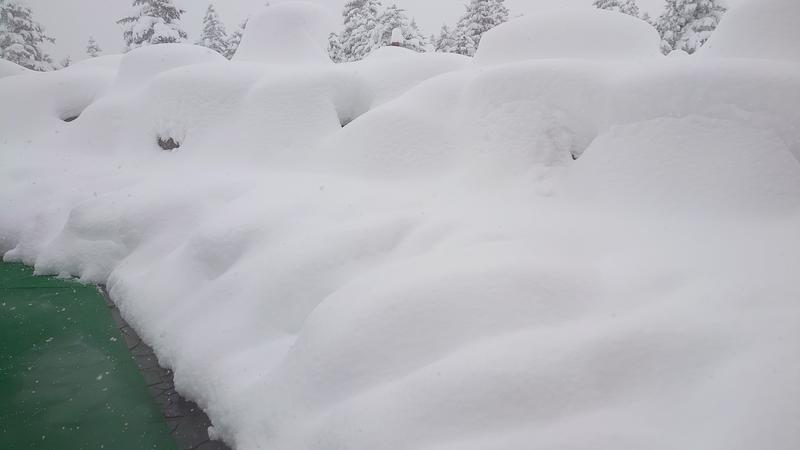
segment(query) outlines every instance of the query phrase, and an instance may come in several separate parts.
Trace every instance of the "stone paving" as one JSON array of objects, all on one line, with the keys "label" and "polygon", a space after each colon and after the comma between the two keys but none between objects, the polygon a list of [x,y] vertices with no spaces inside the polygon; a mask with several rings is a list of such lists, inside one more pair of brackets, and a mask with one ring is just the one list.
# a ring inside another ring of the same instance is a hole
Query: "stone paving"
[{"label": "stone paving", "polygon": [[228,446],[219,441],[210,441],[207,431],[211,423],[208,417],[196,404],[185,399],[176,392],[174,384],[172,371],[160,367],[151,347],[144,343],[130,326],[122,318],[119,311],[110,299],[107,292],[103,289],[104,297],[114,319],[124,338],[125,342],[145,380],[151,395],[159,406],[170,429],[172,434],[181,450],[229,450]]}]

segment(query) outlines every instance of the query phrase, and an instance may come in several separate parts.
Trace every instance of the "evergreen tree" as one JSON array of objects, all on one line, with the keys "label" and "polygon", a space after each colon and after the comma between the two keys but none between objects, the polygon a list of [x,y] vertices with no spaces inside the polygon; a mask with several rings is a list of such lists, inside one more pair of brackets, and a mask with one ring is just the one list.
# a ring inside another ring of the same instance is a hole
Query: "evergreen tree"
[{"label": "evergreen tree", "polygon": [[200,38],[195,44],[209,48],[223,55],[227,54],[228,36],[225,26],[221,21],[219,16],[213,6],[213,4],[209,4],[203,20],[203,27]]},{"label": "evergreen tree", "polygon": [[342,46],[338,35],[332,32],[329,36],[328,45],[328,52],[331,59],[336,63],[343,62]]},{"label": "evergreen tree", "polygon": [[235,31],[228,36],[225,47],[225,53],[222,54],[228,59],[232,59],[238,49],[240,44],[248,21],[244,20]]},{"label": "evergreen tree", "polygon": [[[399,8],[395,5],[390,5],[379,17],[380,34],[379,45],[382,46],[387,46],[391,44],[391,38],[394,30],[397,29],[409,28],[409,19],[404,9]],[[405,33],[403,33],[403,38],[405,38]]]},{"label": "evergreen tree", "polygon": [[124,27],[123,37],[126,43],[126,51],[146,45],[184,42],[187,38],[187,34],[181,27],[180,18],[185,11],[177,8],[171,0],[133,0],[133,6],[128,16],[116,21]]},{"label": "evergreen tree", "polygon": [[59,68],[63,69],[68,67],[72,64],[72,60],[70,56],[68,55],[62,59],[59,63]]},{"label": "evergreen tree", "polygon": [[463,55],[473,56],[476,51],[482,37],[484,33],[497,26],[507,21],[509,16],[509,10],[505,5],[503,0],[471,0],[469,5],[466,6],[466,11],[459,21],[455,33],[457,43],[455,52]]},{"label": "evergreen tree", "polygon": [[414,17],[412,19],[410,24],[409,35],[406,36],[407,48],[414,50],[418,52],[425,52],[427,47],[430,42],[428,38],[423,34],[418,25]]},{"label": "evergreen tree", "polygon": [[93,37],[90,36],[87,46],[87,47],[86,51],[89,56],[93,58],[99,56],[99,55],[102,51],[102,50]]},{"label": "evergreen tree", "polygon": [[393,5],[386,9],[380,17],[380,21],[381,37],[378,46],[386,46],[391,45],[393,31],[399,29],[404,39],[400,46],[419,52],[424,52],[427,44],[427,39],[422,34],[414,20],[410,21],[404,10]]},{"label": "evergreen tree", "polygon": [[694,53],[698,49],[705,43],[716,28],[726,10],[721,4],[719,0],[666,0],[666,6],[664,11],[657,21],[656,26],[662,38],[661,48],[663,53],[667,54],[674,50],[683,50],[690,54]]},{"label": "evergreen tree", "polygon": [[46,35],[43,27],[33,19],[33,11],[20,0],[0,0],[0,58],[13,62],[19,65],[33,70],[44,71],[54,69],[51,57],[43,51],[42,46],[45,42],[55,43],[54,39]]},{"label": "evergreen tree", "polygon": [[342,48],[342,61],[356,61],[362,59],[375,49],[380,46],[382,37],[382,30],[379,11],[381,4],[379,0],[348,0],[345,4],[343,13],[344,19],[344,30],[339,37]]},{"label": "evergreen tree", "polygon": [[626,14],[636,17],[639,17],[640,12],[639,7],[635,0],[594,0],[594,6],[599,9],[609,10]]},{"label": "evergreen tree", "polygon": [[473,39],[473,38],[466,34],[461,34],[457,36],[453,53],[472,56],[476,53],[477,49],[477,45]]},{"label": "evergreen tree", "polygon": [[454,34],[447,25],[443,25],[440,31],[439,36],[432,40],[433,45],[436,52],[444,52],[451,53],[456,51],[457,40]]}]

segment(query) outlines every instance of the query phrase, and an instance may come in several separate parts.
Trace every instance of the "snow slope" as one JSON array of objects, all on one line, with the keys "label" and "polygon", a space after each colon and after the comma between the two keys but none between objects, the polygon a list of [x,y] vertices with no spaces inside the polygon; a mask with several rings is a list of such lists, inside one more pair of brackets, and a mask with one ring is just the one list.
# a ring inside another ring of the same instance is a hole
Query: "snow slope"
[{"label": "snow slope", "polygon": [[0,59],[0,78],[21,74],[28,72],[29,70],[16,64],[9,61],[4,60]]},{"label": "snow slope", "polygon": [[[800,287],[795,280],[800,261],[800,65],[794,60],[712,57],[661,58],[650,30],[636,22],[595,11],[597,33],[636,39],[631,48],[587,55],[576,40],[538,40],[541,29],[507,24],[493,31],[476,59],[384,49],[361,62],[335,65],[319,60],[307,33],[292,34],[292,57],[274,53],[269,31],[250,25],[252,58],[231,61],[192,46],[168,45],[137,49],[121,59],[0,79],[0,250],[5,260],[29,263],[39,271],[106,283],[125,317],[175,373],[177,390],[198,402],[215,422],[211,434],[239,449],[477,449],[672,450],[681,448],[794,450],[800,446],[800,358]],[[276,8],[254,23],[320,19],[314,7]],[[555,13],[547,22],[554,31],[593,21],[591,13]],[[181,147],[162,151],[157,142],[171,137]]]}]

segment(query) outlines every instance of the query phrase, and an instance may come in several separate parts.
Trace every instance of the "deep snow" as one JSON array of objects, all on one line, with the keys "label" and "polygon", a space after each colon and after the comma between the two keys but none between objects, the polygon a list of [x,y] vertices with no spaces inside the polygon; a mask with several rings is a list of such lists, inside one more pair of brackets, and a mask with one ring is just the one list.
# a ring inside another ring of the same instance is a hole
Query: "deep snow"
[{"label": "deep snow", "polygon": [[[13,75],[0,79],[0,251],[6,259],[34,265],[40,274],[76,275],[88,282],[105,282],[125,317],[175,373],[177,389],[206,408],[215,425],[211,433],[240,449],[645,449],[794,450],[800,446],[800,314],[797,269],[800,265],[800,63],[778,51],[768,59],[706,51],[684,58],[661,58],[653,31],[624,15],[578,12],[512,22],[491,32],[476,59],[385,48],[361,62],[335,65],[317,56],[326,43],[316,30],[326,20],[314,6],[277,5],[253,24],[294,23],[289,55],[279,49],[271,32],[252,25],[248,54],[231,62],[207,50],[181,45],[154,46],[44,74]],[[595,30],[594,51],[585,53],[583,40],[543,40],[539,37],[586,26]],[[754,25],[741,16],[713,41],[720,48]],[[794,2],[752,0],[796,15]],[[174,138],[182,147],[170,152],[160,150],[157,139]],[[779,42],[798,50],[797,34],[789,28]],[[631,47],[609,49],[622,35]]]},{"label": "deep snow", "polygon": [[9,61],[4,60],[0,59],[0,78],[7,77],[7,76],[16,75],[28,72],[28,69],[27,69]]}]

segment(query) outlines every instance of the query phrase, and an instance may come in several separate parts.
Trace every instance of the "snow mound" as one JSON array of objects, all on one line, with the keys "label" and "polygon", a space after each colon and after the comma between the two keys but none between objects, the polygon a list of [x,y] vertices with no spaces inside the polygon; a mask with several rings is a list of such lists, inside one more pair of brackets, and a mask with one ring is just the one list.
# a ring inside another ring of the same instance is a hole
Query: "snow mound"
[{"label": "snow mound", "polygon": [[337,21],[327,8],[307,2],[292,2],[273,5],[264,12],[250,19],[234,59],[238,61],[255,61],[273,64],[307,64],[332,63],[327,52],[328,34],[337,28]]},{"label": "snow mound", "polygon": [[617,127],[595,140],[567,176],[567,189],[571,195],[599,208],[616,209],[633,208],[641,212],[700,215],[708,211],[749,216],[800,213],[800,162],[793,157],[789,149],[774,133],[732,121],[689,116],[681,119],[659,119]]},{"label": "snow mound", "polygon": [[449,53],[419,53],[400,47],[384,47],[370,53],[364,60],[356,62],[337,65],[343,70],[352,71],[365,81],[369,89],[374,95],[374,105],[382,104],[401,95],[424,81],[434,78],[438,75],[467,68],[471,61],[470,57]]},{"label": "snow mound", "polygon": [[27,100],[23,102],[10,101],[10,107],[0,107],[0,133],[4,147],[15,151],[21,148],[41,149],[49,145],[63,145],[68,138],[66,130],[75,126],[83,111],[99,97],[106,93],[115,76],[115,71],[88,66],[75,65],[62,70],[44,73],[30,72],[17,76],[5,77],[0,85],[0,99],[13,99],[22,96]]},{"label": "snow mound", "polygon": [[75,66],[105,68],[109,70],[118,70],[121,63],[125,55],[104,55],[96,57],[84,59],[74,64],[73,66]]},{"label": "snow mound", "polygon": [[29,72],[29,70],[16,64],[6,60],[0,59],[0,78],[21,74]]},{"label": "snow mound", "polygon": [[195,64],[227,61],[223,56],[210,49],[204,47],[186,44],[158,44],[137,48],[124,55],[119,65],[119,72],[114,88],[118,91],[131,90],[142,86],[160,73],[179,67]]},{"label": "snow mound", "polygon": [[424,53],[419,53],[413,50],[398,46],[385,46],[374,50],[365,58],[366,60],[370,59],[374,60],[409,57],[413,55],[419,55]]},{"label": "snow mound", "polygon": [[601,60],[616,59],[632,59],[649,58],[659,56],[659,47],[660,39],[655,29],[646,22],[628,15],[604,10],[566,10],[540,13],[530,17],[522,17],[503,24],[488,32],[481,40],[480,46],[475,56],[476,63],[483,65],[497,64],[532,59],[561,58],[576,58]]},{"label": "snow mound", "polygon": [[739,2],[727,12],[720,24],[702,50],[703,55],[715,56],[800,61],[800,27],[796,24],[800,14],[800,2],[793,0],[750,0]]}]

